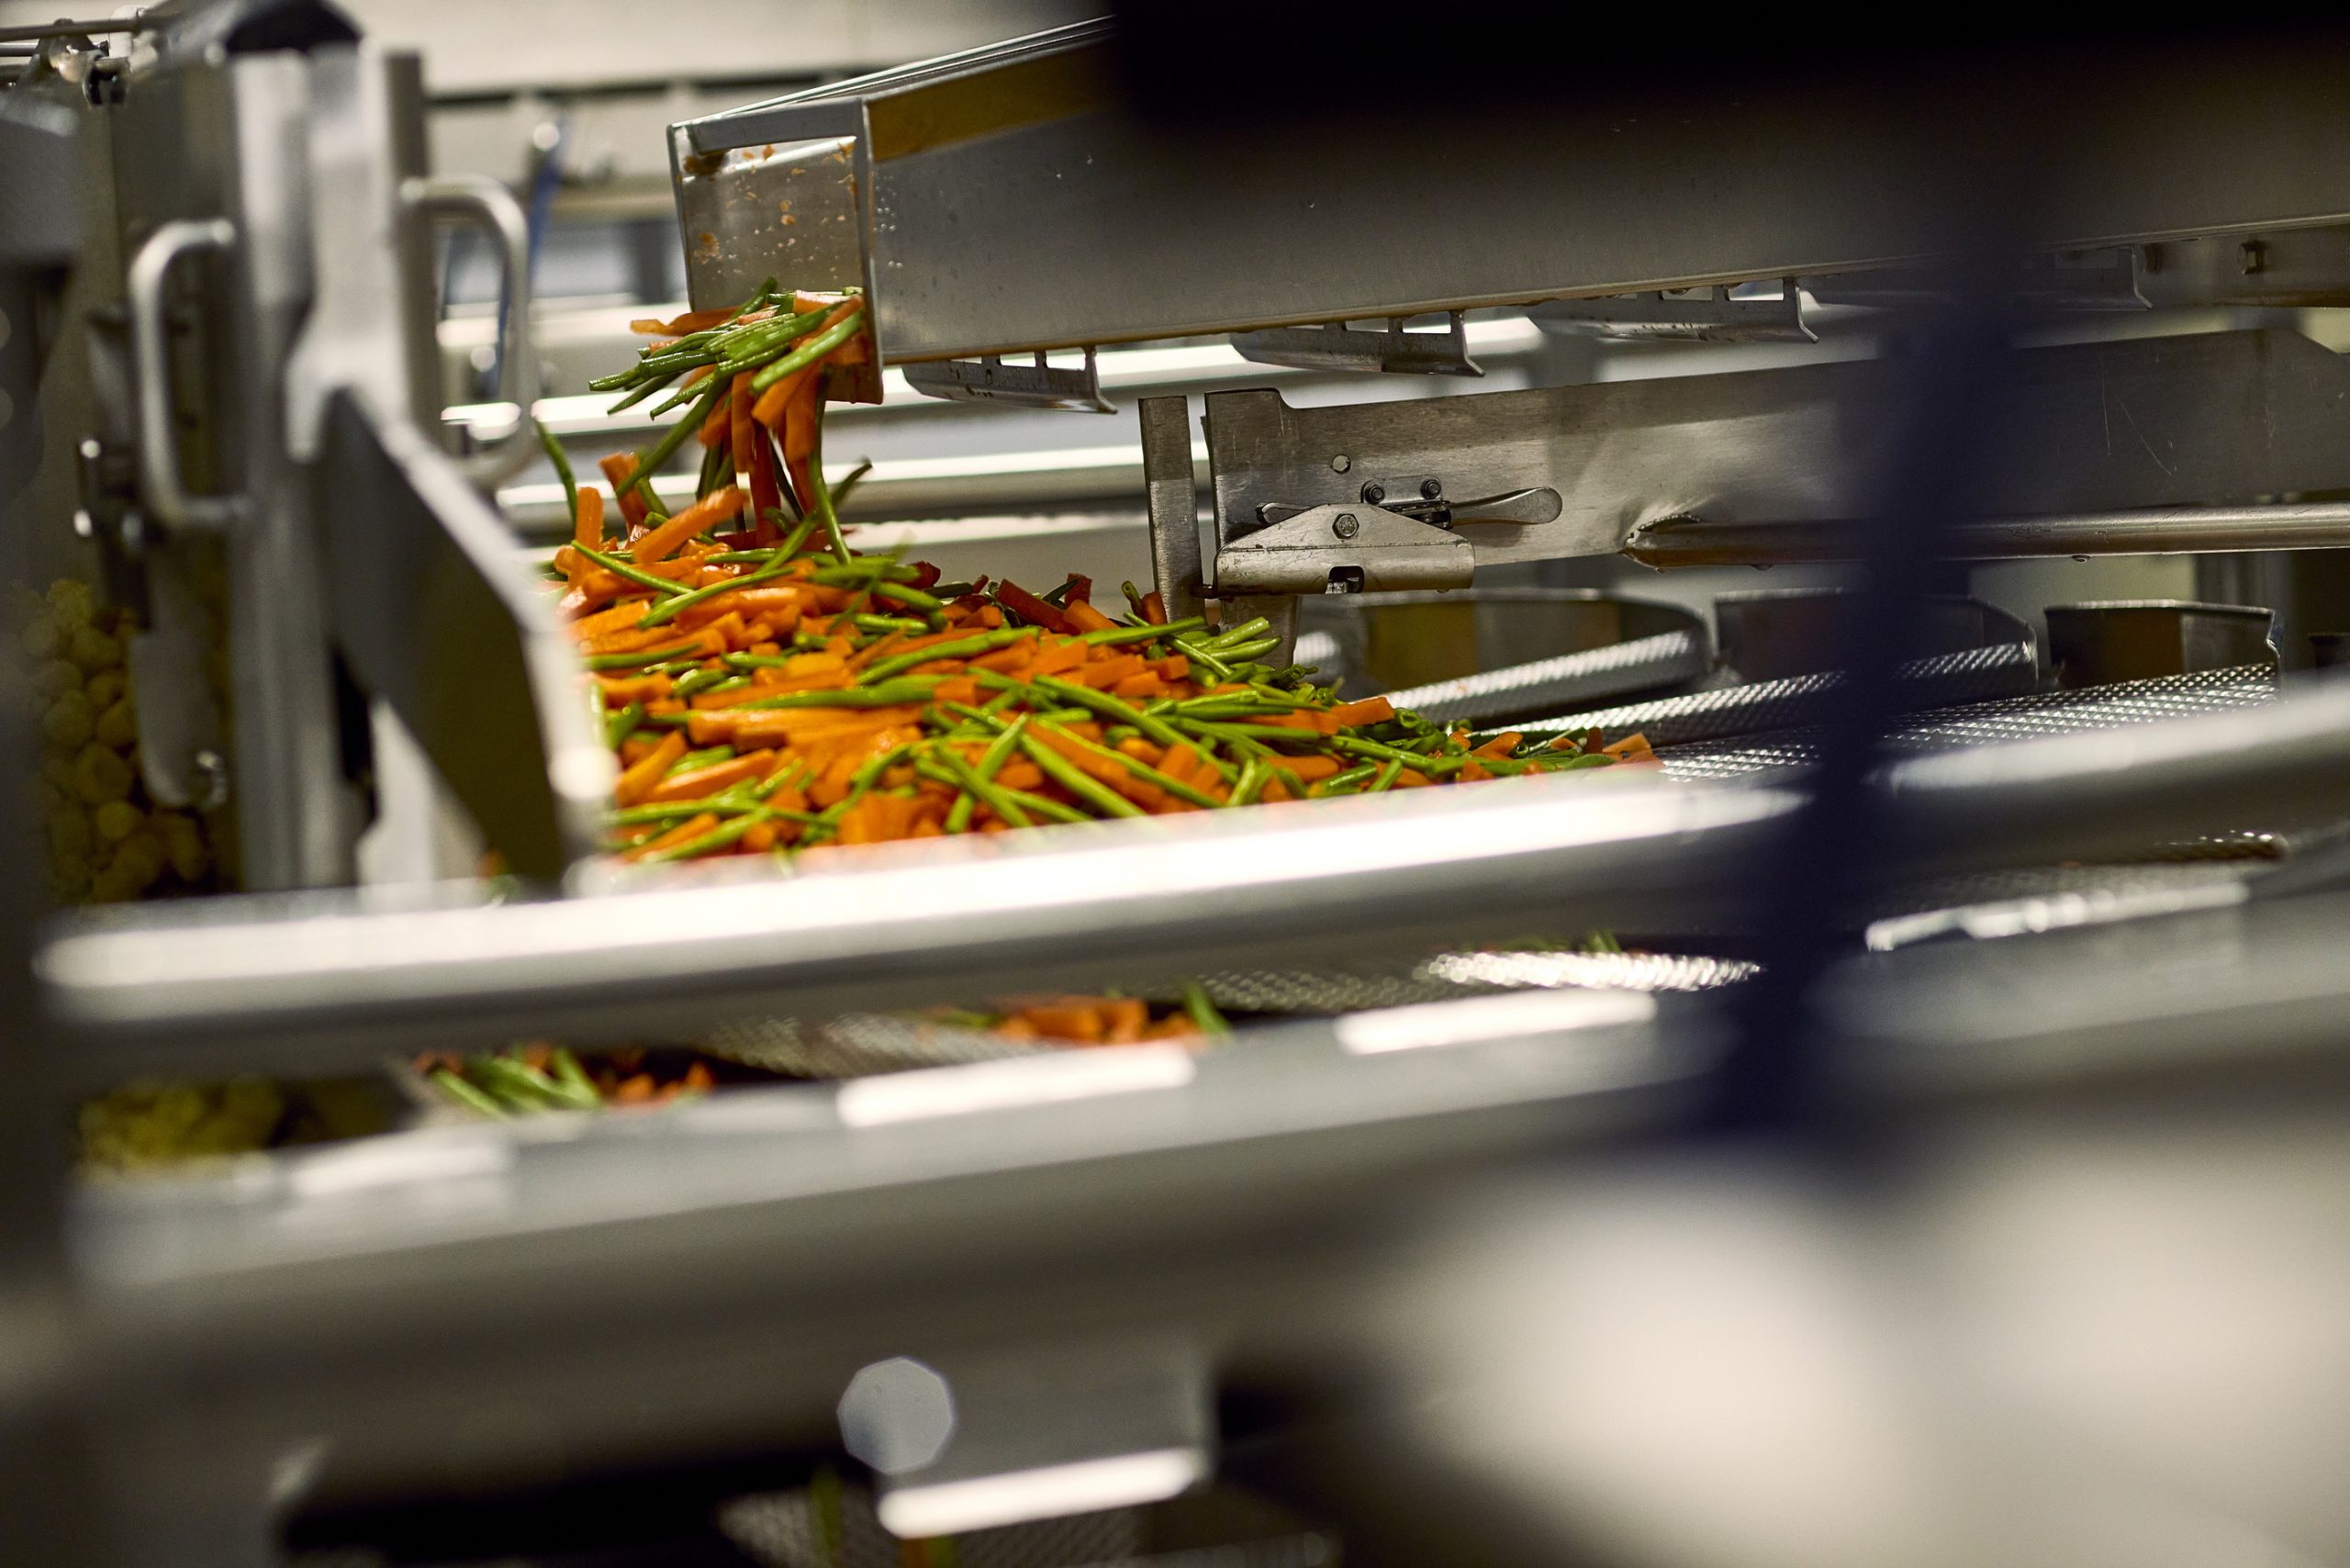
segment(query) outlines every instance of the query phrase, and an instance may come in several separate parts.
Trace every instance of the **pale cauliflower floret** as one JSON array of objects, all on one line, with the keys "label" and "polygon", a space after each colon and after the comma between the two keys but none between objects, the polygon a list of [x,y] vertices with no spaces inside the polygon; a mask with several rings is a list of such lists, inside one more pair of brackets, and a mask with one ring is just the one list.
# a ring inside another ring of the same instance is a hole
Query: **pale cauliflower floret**
[{"label": "pale cauliflower floret", "polygon": [[164,844],[173,871],[182,880],[192,884],[199,881],[210,869],[210,857],[199,824],[188,815],[176,812],[162,812],[153,818],[153,825]]},{"label": "pale cauliflower floret", "polygon": [[128,672],[120,669],[107,669],[90,677],[84,690],[94,711],[102,712],[124,697],[128,689]]},{"label": "pale cauliflower floret", "polygon": [[54,657],[44,662],[33,676],[33,689],[43,698],[54,699],[68,692],[80,693],[83,684],[82,671],[63,657]]},{"label": "pale cauliflower floret", "polygon": [[95,600],[88,585],[73,578],[60,578],[50,584],[46,596],[49,612],[62,631],[69,633],[75,629],[91,625],[95,618]]},{"label": "pale cauliflower floret", "polygon": [[130,765],[115,752],[94,743],[84,746],[73,758],[73,774],[74,792],[84,802],[94,806],[129,798],[134,779]]},{"label": "pale cauliflower floret", "polygon": [[65,692],[56,697],[44,712],[41,724],[44,738],[49,746],[60,752],[74,753],[89,743],[95,734],[96,716],[84,693],[77,689]]},{"label": "pale cauliflower floret", "polygon": [[100,742],[118,750],[125,750],[136,744],[138,734],[136,714],[132,700],[126,695],[99,711],[95,723],[95,736]]},{"label": "pale cauliflower floret", "polygon": [[62,649],[64,635],[53,615],[43,610],[30,617],[26,622],[20,634],[22,647],[27,656],[36,659],[48,659],[59,655]]},{"label": "pale cauliflower floret", "polygon": [[143,827],[124,839],[115,849],[113,856],[93,879],[93,896],[99,902],[121,902],[137,897],[161,878],[170,860],[162,838]]},{"label": "pale cauliflower floret", "polygon": [[73,631],[67,640],[65,651],[67,658],[86,674],[122,666],[125,655],[122,642],[99,631],[94,626],[84,626]]},{"label": "pale cauliflower floret", "polygon": [[144,814],[128,801],[115,801],[99,806],[90,816],[97,840],[110,844],[118,844],[129,838],[145,823]]}]

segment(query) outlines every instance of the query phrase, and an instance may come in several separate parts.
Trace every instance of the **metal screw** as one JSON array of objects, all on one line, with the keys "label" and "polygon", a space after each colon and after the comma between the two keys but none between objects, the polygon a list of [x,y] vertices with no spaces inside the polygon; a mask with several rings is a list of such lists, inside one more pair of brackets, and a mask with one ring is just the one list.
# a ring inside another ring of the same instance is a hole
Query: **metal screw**
[{"label": "metal screw", "polygon": [[1440,482],[1434,478],[1424,479],[1420,487],[1420,493],[1423,498],[1433,500],[1441,497],[1442,489]]},{"label": "metal screw", "polygon": [[1332,457],[1331,465],[1334,472],[1344,474],[1351,468],[1351,462],[1348,456],[1342,454]]},{"label": "metal screw", "polygon": [[200,791],[190,803],[201,810],[217,810],[228,801],[229,780],[227,761],[216,751],[207,748],[197,751],[192,759],[195,772],[202,782]]},{"label": "metal screw", "polygon": [[1337,537],[1342,540],[1350,540],[1357,535],[1360,527],[1356,515],[1349,513],[1340,513],[1333,521],[1333,531]]},{"label": "metal screw", "polygon": [[1383,485],[1374,481],[1365,485],[1361,492],[1363,500],[1367,503],[1377,504],[1384,500],[1386,493]]}]

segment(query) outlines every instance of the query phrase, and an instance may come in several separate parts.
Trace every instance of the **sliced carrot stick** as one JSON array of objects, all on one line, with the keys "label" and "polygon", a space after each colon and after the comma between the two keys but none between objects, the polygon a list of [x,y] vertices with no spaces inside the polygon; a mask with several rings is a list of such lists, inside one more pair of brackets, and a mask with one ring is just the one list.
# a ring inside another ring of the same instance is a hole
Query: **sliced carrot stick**
[{"label": "sliced carrot stick", "polygon": [[771,439],[766,428],[754,423],[751,433],[753,460],[749,479],[753,514],[756,521],[755,531],[763,543],[776,536],[776,524],[772,515],[781,510],[780,469]]},{"label": "sliced carrot stick", "polygon": [[1504,732],[1473,750],[1472,756],[1482,758],[1493,758],[1505,756],[1518,745],[1524,737],[1519,732]]},{"label": "sliced carrot stick", "polygon": [[703,419],[698,432],[698,443],[706,449],[718,447],[731,439],[732,398],[730,395],[718,398]]},{"label": "sliced carrot stick", "polygon": [[682,510],[667,521],[641,536],[631,551],[632,561],[639,566],[666,559],[696,534],[728,519],[740,510],[744,498],[740,490],[730,487],[717,491]]},{"label": "sliced carrot stick", "polygon": [[1142,602],[1142,617],[1147,623],[1166,625],[1169,620],[1162,595],[1155,589],[1145,594]]},{"label": "sliced carrot stick", "polygon": [[[782,429],[783,453],[788,465],[795,465],[792,470],[796,488],[800,488],[801,466],[815,450],[818,442],[822,410],[821,382],[812,374],[799,380],[787,403]],[[812,497],[801,496],[803,505],[812,506]]]},{"label": "sliced carrot stick", "polygon": [[625,524],[631,531],[642,525],[647,514],[646,503],[641,495],[627,488],[636,472],[638,460],[634,453],[612,453],[600,459],[599,466],[613,488]]},{"label": "sliced carrot stick", "polygon": [[1072,596],[1071,601],[1065,605],[1063,611],[1064,619],[1080,633],[1114,630],[1117,623],[1087,602],[1076,600]]},{"label": "sliced carrot stick", "polygon": [[697,800],[749,779],[764,778],[776,759],[775,752],[762,750],[662,778],[646,795],[645,803]]},{"label": "sliced carrot stick", "polygon": [[751,409],[755,400],[748,375],[737,375],[727,397],[721,399],[729,406],[733,454],[736,474],[746,478],[751,473],[755,458],[755,425],[751,418]]},{"label": "sliced carrot stick", "polygon": [[[1071,630],[1069,624],[1060,610],[1013,583],[1004,580],[998,583],[996,592],[1000,601],[1028,622],[1065,635]],[[1079,644],[1081,658],[1084,645]]]},{"label": "sliced carrot stick", "polygon": [[633,628],[650,603],[651,595],[640,593],[608,609],[583,616],[568,623],[567,628],[576,638],[584,639],[609,632]]},{"label": "sliced carrot stick", "polygon": [[1328,711],[1341,727],[1357,727],[1386,722],[1394,718],[1394,709],[1388,698],[1382,695],[1342,704]]},{"label": "sliced carrot stick", "polygon": [[800,383],[811,375],[814,367],[808,367],[787,375],[760,393],[752,409],[755,421],[772,431],[780,431],[789,400],[797,391]]},{"label": "sliced carrot stick", "polygon": [[599,549],[603,543],[605,510],[602,491],[583,485],[576,490],[576,510],[574,539],[576,543]]},{"label": "sliced carrot stick", "polygon": [[621,773],[615,790],[615,799],[622,807],[642,803],[645,793],[656,784],[669,767],[685,755],[688,748],[686,736],[673,729],[647,755]]}]

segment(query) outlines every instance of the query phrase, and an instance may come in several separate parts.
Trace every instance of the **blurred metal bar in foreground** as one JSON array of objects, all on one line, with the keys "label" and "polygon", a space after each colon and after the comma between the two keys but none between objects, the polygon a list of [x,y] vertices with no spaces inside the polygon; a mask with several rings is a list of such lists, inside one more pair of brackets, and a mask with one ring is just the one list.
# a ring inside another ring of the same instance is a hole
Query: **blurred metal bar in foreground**
[{"label": "blurred metal bar in foreground", "polygon": [[[1692,912],[1719,917],[1758,845],[1801,799],[1785,788],[1694,789],[1561,777],[1201,817],[865,852],[798,875],[648,877],[552,902],[371,912],[366,901],[337,896],[99,918],[62,928],[39,958],[47,1001],[76,1040],[70,1060],[92,1076],[369,1061],[394,1048],[445,1048],[548,1032],[592,1044],[765,1010],[816,1014],[951,1000],[996,984],[1011,966],[1035,985],[1143,980],[1142,969],[1183,972],[1277,951],[1295,957],[1505,937],[1524,927],[1662,929]],[[2037,863],[2116,851],[2262,812],[2336,802],[2350,770],[2350,683],[2325,682],[2257,709],[1919,758],[1880,771],[1870,796],[1886,814],[1887,875]]]}]

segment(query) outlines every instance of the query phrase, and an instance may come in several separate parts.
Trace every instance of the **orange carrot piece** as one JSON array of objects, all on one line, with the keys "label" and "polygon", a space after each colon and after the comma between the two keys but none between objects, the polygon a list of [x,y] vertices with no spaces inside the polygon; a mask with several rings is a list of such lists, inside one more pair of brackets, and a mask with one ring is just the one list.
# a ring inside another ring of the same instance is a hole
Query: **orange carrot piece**
[{"label": "orange carrot piece", "polygon": [[812,366],[790,374],[761,392],[753,406],[752,416],[755,421],[771,431],[780,431],[788,404],[801,382],[813,375]]},{"label": "orange carrot piece", "polygon": [[1155,589],[1144,594],[1141,611],[1143,618],[1148,623],[1160,625],[1167,624],[1169,620],[1162,595]]},{"label": "orange carrot piece", "polygon": [[639,861],[654,854],[688,842],[719,826],[722,819],[714,812],[701,812],[658,835],[624,852],[621,858],[631,861]]},{"label": "orange carrot piece", "polygon": [[744,498],[742,490],[730,487],[715,492],[688,507],[639,538],[631,550],[632,562],[640,566],[666,559],[695,535],[732,517],[742,506]]},{"label": "orange carrot piece", "polygon": [[1520,732],[1504,732],[1473,750],[1472,756],[1482,758],[1492,758],[1506,756],[1524,739]]},{"label": "orange carrot piece", "polygon": [[[820,379],[811,374],[798,379],[787,402],[782,431],[783,453],[788,465],[801,465],[816,449],[821,425],[822,403]],[[795,465],[791,472],[797,487],[803,469]],[[812,498],[802,496],[803,504],[812,504]]]},{"label": "orange carrot piece", "polygon": [[1621,758],[1641,755],[1652,755],[1653,748],[1643,732],[1636,732],[1605,746],[1600,749],[1606,755]]},{"label": "orange carrot piece", "polygon": [[1394,718],[1394,711],[1388,698],[1382,695],[1342,704],[1328,711],[1341,727],[1357,727],[1386,722]]},{"label": "orange carrot piece", "polygon": [[615,790],[615,800],[624,807],[641,803],[646,791],[650,790],[670,766],[685,755],[688,748],[686,736],[672,729],[650,753],[621,774]]},{"label": "orange carrot piece", "polygon": [[1317,754],[1282,757],[1278,766],[1292,773],[1301,780],[1309,784],[1341,772],[1347,765],[1336,757]]},{"label": "orange carrot piece", "polygon": [[1167,694],[1167,682],[1154,670],[1146,669],[1112,684],[1108,689],[1112,695],[1129,700],[1154,700]]},{"label": "orange carrot piece", "polygon": [[576,511],[574,539],[577,544],[593,548],[600,548],[603,543],[605,510],[602,492],[590,487],[581,486],[576,491]]},{"label": "orange carrot piece", "polygon": [[732,420],[732,394],[717,398],[703,420],[698,431],[698,443],[706,449],[714,448],[731,440]]},{"label": "orange carrot piece", "polygon": [[647,792],[644,804],[696,800],[749,779],[764,778],[775,760],[775,753],[764,749],[662,778]]},{"label": "orange carrot piece", "polygon": [[1076,631],[1081,633],[1115,630],[1117,623],[1089,603],[1073,599],[1063,608],[1063,616]]},{"label": "orange carrot piece", "polygon": [[755,460],[755,425],[750,416],[755,399],[751,388],[751,377],[737,375],[727,397],[721,399],[729,406],[733,456],[736,474],[748,480]]},{"label": "orange carrot piece", "polygon": [[609,454],[599,461],[599,467],[613,489],[625,524],[631,530],[642,526],[647,513],[646,503],[642,495],[628,488],[637,470],[638,459],[633,453]]}]

